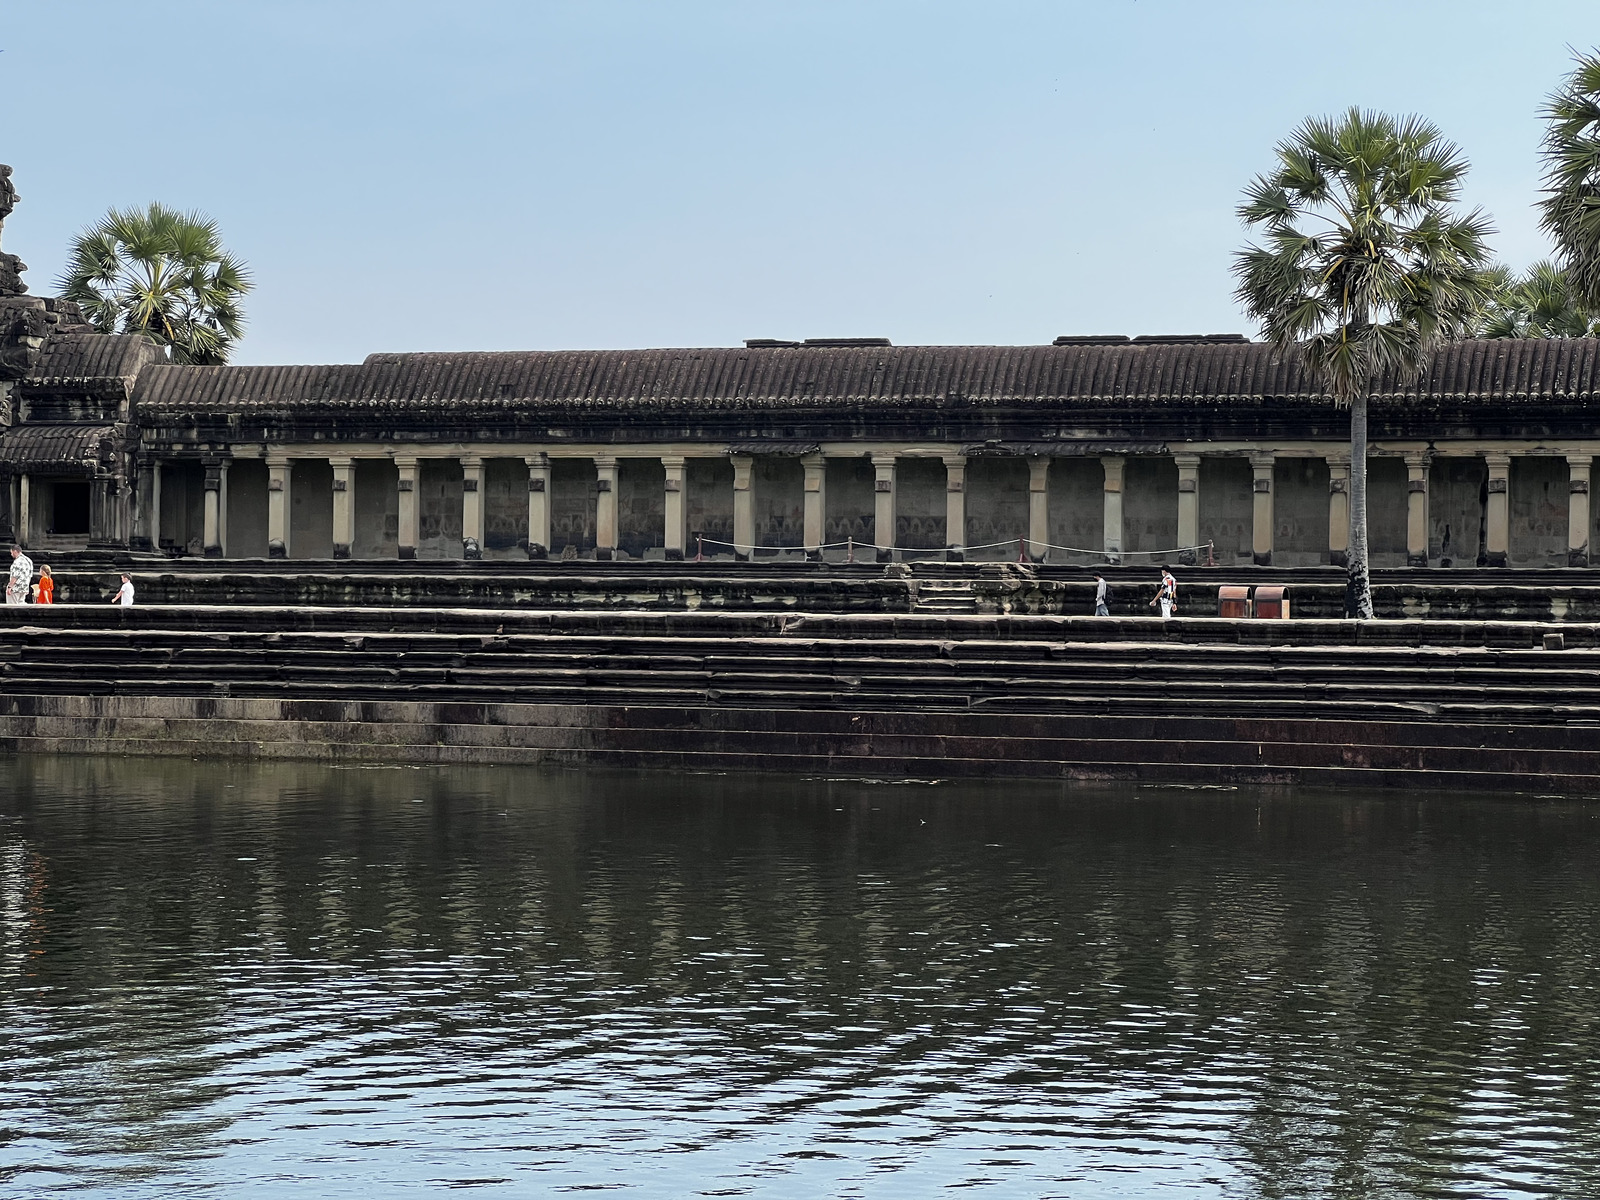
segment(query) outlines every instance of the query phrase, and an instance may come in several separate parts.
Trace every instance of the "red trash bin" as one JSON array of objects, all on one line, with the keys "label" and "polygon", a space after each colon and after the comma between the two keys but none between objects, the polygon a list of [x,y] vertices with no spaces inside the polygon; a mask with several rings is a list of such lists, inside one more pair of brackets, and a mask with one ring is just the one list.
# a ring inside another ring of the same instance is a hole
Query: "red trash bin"
[{"label": "red trash bin", "polygon": [[1254,617],[1261,619],[1290,619],[1290,603],[1287,586],[1266,586],[1255,587],[1253,599]]},{"label": "red trash bin", "polygon": [[1227,618],[1247,618],[1251,616],[1251,609],[1248,586],[1219,586],[1217,616]]}]

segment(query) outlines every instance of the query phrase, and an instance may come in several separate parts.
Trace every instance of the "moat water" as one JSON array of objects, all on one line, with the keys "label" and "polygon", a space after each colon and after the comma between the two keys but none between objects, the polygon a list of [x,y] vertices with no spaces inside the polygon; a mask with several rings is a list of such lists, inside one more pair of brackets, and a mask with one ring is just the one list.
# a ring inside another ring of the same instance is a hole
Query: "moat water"
[{"label": "moat water", "polygon": [[925,1197],[951,1187],[979,1196],[1492,1197],[1600,1195],[1600,802],[1103,787],[874,785],[784,778],[443,769],[333,769],[117,759],[21,759],[0,783],[0,1195],[322,1197],[602,1190],[623,1197]]}]

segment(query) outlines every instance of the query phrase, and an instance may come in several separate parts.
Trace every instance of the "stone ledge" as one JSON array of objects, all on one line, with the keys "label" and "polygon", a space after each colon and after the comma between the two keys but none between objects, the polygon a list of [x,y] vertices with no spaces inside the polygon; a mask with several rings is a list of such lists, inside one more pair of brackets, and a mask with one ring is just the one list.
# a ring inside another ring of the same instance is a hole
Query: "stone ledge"
[{"label": "stone ledge", "polygon": [[1591,730],[1539,730],[1557,736],[1527,738],[1524,730],[1491,726],[1353,721],[1331,729],[1318,722],[1205,719],[1030,717],[1011,730],[993,719],[966,715],[852,714],[776,710],[652,712],[599,706],[521,706],[521,722],[495,725],[451,720],[450,705],[370,703],[362,720],[303,720],[291,715],[295,702],[126,697],[51,697],[11,697],[0,723],[0,748],[16,752],[107,753],[430,763],[616,763],[682,770],[769,769],[878,778],[1019,777],[1076,779],[1129,778],[1160,782],[1337,783],[1348,786],[1446,787],[1582,794],[1592,792],[1600,758]]}]

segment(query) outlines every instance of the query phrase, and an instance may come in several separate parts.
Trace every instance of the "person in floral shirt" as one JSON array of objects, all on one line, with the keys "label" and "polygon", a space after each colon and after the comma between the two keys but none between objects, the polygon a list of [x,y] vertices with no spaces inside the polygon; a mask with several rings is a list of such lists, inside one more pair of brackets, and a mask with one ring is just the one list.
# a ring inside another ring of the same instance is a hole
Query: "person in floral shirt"
[{"label": "person in floral shirt", "polygon": [[33,570],[33,561],[20,548],[14,546],[11,551],[12,559],[6,590],[6,604],[11,605],[26,604],[28,600]]}]

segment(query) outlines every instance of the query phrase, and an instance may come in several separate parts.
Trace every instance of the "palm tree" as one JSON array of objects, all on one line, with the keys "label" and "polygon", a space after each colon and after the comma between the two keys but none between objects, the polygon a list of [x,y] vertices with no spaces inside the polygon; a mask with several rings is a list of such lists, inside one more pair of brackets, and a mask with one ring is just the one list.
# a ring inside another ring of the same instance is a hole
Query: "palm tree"
[{"label": "palm tree", "polygon": [[245,265],[222,248],[215,222],[199,213],[181,213],[154,202],[146,209],[113,210],[74,240],[65,274],[58,285],[64,297],[78,302],[91,323],[104,333],[143,334],[169,347],[175,363],[222,365],[242,332],[244,322],[240,301],[252,286]]},{"label": "palm tree", "polygon": [[1236,296],[1270,341],[1296,359],[1337,404],[1350,408],[1351,447],[1347,614],[1364,620],[1373,617],[1368,558],[1366,479],[1368,397],[1380,375],[1400,384],[1414,380],[1441,339],[1465,335],[1485,303],[1488,221],[1480,212],[1454,213],[1468,161],[1433,125],[1417,117],[1397,118],[1353,108],[1341,117],[1309,119],[1276,149],[1277,168],[1251,182],[1237,211],[1248,229],[1260,229],[1264,244],[1249,246],[1235,257]]},{"label": "palm tree", "polygon": [[1587,310],[1600,311],[1600,52],[1576,56],[1576,67],[1548,99],[1543,114],[1548,124],[1543,141],[1546,195],[1540,203],[1542,228],[1555,240],[1558,259],[1567,272],[1573,294]]},{"label": "palm tree", "polygon": [[1477,323],[1474,335],[1486,338],[1575,338],[1592,336],[1597,323],[1573,295],[1568,273],[1547,260],[1534,264],[1522,277],[1516,277],[1504,266],[1492,267],[1487,274],[1490,292],[1486,306]]}]

